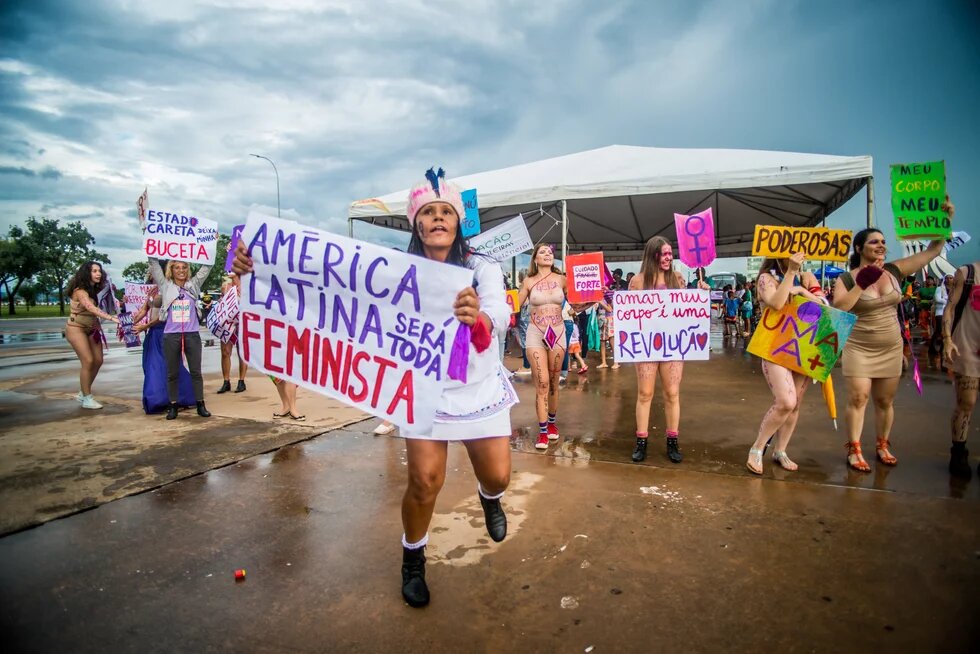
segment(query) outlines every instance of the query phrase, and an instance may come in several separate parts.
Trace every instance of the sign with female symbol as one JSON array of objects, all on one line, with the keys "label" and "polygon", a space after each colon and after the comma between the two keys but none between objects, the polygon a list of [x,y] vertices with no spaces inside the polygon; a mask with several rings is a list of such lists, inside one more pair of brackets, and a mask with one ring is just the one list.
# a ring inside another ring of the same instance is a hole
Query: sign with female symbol
[{"label": "sign with female symbol", "polygon": [[677,237],[679,258],[687,266],[693,268],[705,267],[711,264],[716,257],[716,251],[714,227],[712,209],[707,209],[694,215],[674,214]]}]

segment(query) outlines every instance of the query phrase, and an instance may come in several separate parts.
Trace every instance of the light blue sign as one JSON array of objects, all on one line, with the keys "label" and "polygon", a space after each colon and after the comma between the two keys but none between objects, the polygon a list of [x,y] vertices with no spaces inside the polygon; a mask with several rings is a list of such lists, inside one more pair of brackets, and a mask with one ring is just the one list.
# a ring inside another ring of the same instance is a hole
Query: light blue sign
[{"label": "light blue sign", "polygon": [[476,189],[470,189],[462,192],[461,196],[464,204],[465,214],[462,221],[462,235],[465,239],[480,233],[480,219]]}]

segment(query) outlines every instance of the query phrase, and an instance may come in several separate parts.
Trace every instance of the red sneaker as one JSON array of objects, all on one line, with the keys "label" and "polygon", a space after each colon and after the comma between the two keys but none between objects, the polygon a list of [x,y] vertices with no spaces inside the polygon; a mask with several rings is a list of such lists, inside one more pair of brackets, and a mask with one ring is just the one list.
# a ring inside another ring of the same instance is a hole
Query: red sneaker
[{"label": "red sneaker", "polygon": [[544,433],[540,433],[534,448],[543,450],[548,448],[549,442],[548,435]]},{"label": "red sneaker", "polygon": [[547,436],[548,440],[554,441],[559,439],[559,432],[556,423],[548,423],[547,428]]}]

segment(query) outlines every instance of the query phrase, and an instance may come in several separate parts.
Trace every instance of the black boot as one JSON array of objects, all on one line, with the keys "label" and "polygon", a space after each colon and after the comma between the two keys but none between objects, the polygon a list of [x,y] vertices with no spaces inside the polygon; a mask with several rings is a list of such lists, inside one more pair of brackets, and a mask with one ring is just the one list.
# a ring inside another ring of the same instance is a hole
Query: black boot
[{"label": "black boot", "polygon": [[490,500],[478,493],[484,513],[486,526],[488,533],[493,541],[500,542],[505,538],[507,531],[507,524],[506,517],[499,498]]},{"label": "black boot", "polygon": [[178,408],[176,403],[170,403],[167,410],[166,419],[171,420],[176,419],[178,412]]},{"label": "black boot", "polygon": [[222,394],[227,392],[231,390],[230,380],[224,380],[223,384],[217,392],[217,394]]},{"label": "black boot", "polygon": [[244,380],[239,379],[241,380],[238,380],[237,386],[234,392],[238,393],[242,392],[246,390],[246,386]]},{"label": "black boot", "polygon": [[683,456],[679,450],[678,441],[677,437],[668,437],[666,448],[668,457],[672,463],[679,463],[683,460]]},{"label": "black boot", "polygon": [[403,597],[410,606],[418,608],[428,605],[430,598],[429,592],[425,580],[425,565],[424,547],[412,550],[403,547],[403,563],[401,571],[403,584],[402,591]]},{"label": "black boot", "polygon": [[[969,463],[969,452],[964,443],[954,443],[950,451],[949,471],[951,475],[969,480],[972,476],[972,469]],[[980,472],[980,467],[977,471]]]},{"label": "black boot", "polygon": [[195,404],[197,404],[197,412],[199,416],[204,418],[211,417],[211,414],[206,408],[204,401],[199,401]]},{"label": "black boot", "polygon": [[636,443],[631,458],[633,462],[641,462],[646,459],[647,438],[640,438],[636,438]]}]

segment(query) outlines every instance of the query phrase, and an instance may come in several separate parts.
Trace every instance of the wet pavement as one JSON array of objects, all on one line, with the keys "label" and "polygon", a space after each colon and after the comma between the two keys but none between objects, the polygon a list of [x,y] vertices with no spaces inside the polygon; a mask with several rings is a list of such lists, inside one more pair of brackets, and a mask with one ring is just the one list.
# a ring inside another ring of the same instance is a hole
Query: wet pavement
[{"label": "wet pavement", "polygon": [[[923,396],[904,378],[896,404],[895,469],[874,464],[872,474],[849,473],[844,463],[843,432],[834,432],[818,388],[810,388],[790,454],[801,467],[793,474],[767,464],[763,479],[747,473],[743,462],[770,399],[757,362],[739,350],[716,345],[710,362],[687,364],[682,392],[682,465],[672,465],[654,444],[644,465],[628,464],[633,438],[634,371],[628,367],[570,376],[558,417],[563,437],[543,454],[534,450],[533,389],[528,378],[516,378],[522,401],[513,411],[513,483],[505,499],[511,529],[505,542],[494,545],[484,531],[473,475],[462,447],[451,445],[447,478],[431,528],[428,577],[434,600],[426,610],[408,609],[399,596],[399,504],[406,477],[403,440],[369,435],[377,421],[362,422],[0,539],[0,628],[16,650],[131,651],[560,651],[854,651],[883,646],[890,651],[975,651],[980,644],[980,608],[974,597],[980,574],[980,480],[951,486],[946,468],[953,388],[938,371],[926,370]],[[67,363],[38,364],[46,378],[9,387],[8,369],[0,375],[0,388],[19,393],[56,393]],[[123,364],[98,382],[114,387],[133,375]],[[652,412],[651,439],[664,432],[660,397]],[[864,445],[871,451],[874,439],[869,414]],[[107,425],[135,414],[104,414]],[[844,402],[843,380],[836,379],[839,404]],[[245,581],[233,580],[237,568],[247,569]]]}]

